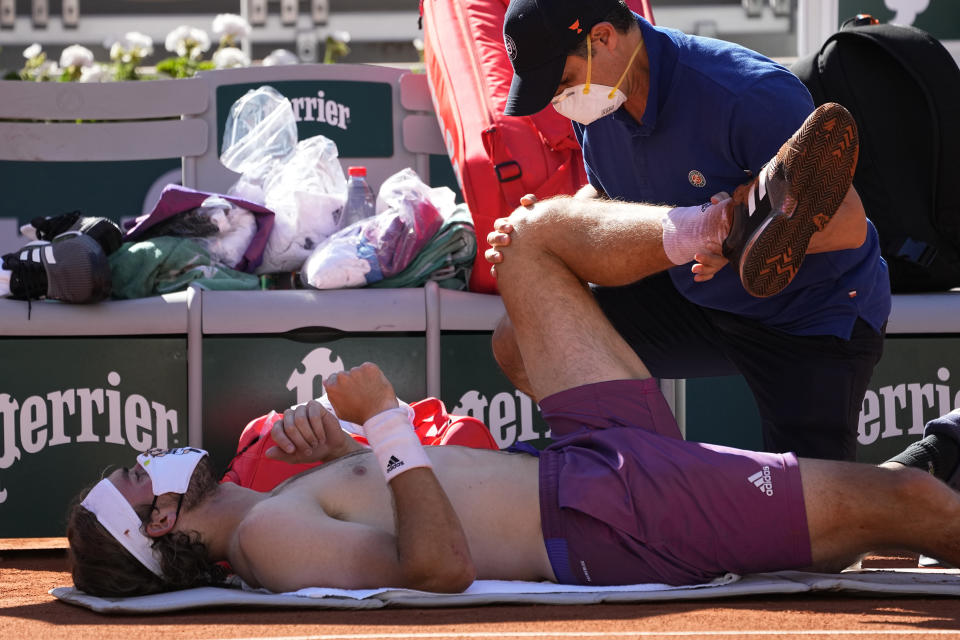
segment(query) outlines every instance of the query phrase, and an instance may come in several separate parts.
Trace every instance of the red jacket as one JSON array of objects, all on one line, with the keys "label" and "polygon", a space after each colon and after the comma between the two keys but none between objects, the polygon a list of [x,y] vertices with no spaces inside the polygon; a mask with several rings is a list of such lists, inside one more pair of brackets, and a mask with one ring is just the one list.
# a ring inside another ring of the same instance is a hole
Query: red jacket
[{"label": "red jacket", "polygon": [[[273,412],[250,421],[241,433],[236,455],[221,480],[263,492],[269,491],[288,478],[322,463],[291,464],[267,458],[264,453],[275,444],[270,434],[273,424],[284,417],[281,413]],[[443,445],[450,444],[485,449],[499,449],[486,426],[479,420],[470,416],[449,415],[443,403],[437,398],[427,398],[409,405],[414,409],[414,428],[423,445]],[[367,445],[366,439],[362,436],[349,434],[361,444]]]}]

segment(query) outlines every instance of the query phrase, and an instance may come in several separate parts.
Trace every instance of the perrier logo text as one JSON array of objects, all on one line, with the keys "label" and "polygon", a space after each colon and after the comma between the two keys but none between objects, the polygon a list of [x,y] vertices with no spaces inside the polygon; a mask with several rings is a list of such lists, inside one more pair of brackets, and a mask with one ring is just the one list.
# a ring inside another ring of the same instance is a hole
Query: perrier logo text
[{"label": "perrier logo text", "polygon": [[[139,451],[155,448],[170,448],[168,434],[178,434],[178,412],[136,393],[124,396],[117,387],[121,380],[120,374],[112,371],[107,376],[108,388],[70,388],[50,391],[44,395],[34,395],[18,399],[7,393],[0,393],[0,470],[7,469],[27,455],[38,453],[46,448],[74,443],[103,443],[127,445]],[[0,504],[7,500],[7,490],[0,485]]]}]

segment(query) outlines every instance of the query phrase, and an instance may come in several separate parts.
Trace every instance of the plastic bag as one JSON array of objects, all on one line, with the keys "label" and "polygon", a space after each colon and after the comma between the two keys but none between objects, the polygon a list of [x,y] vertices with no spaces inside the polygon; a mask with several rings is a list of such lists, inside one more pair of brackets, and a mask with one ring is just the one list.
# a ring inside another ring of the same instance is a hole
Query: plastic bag
[{"label": "plastic bag", "polygon": [[226,125],[221,160],[226,167],[243,174],[237,183],[229,190],[229,194],[263,204],[277,215],[264,252],[263,259],[256,273],[267,273],[299,270],[312,251],[335,231],[337,217],[346,201],[346,184],[335,143],[324,136],[316,136],[297,142],[297,129],[290,101],[268,85],[249,92],[233,105]]},{"label": "plastic bag", "polygon": [[294,152],[297,142],[296,122],[290,101],[269,85],[249,91],[233,104],[225,124],[220,160],[225,167],[242,175],[249,180],[262,183],[266,176],[273,171],[276,163],[281,162]]},{"label": "plastic bag", "polygon": [[377,199],[376,212],[380,213],[391,208],[397,208],[399,203],[409,199],[427,201],[434,205],[444,219],[450,216],[456,207],[456,194],[448,187],[430,187],[424,183],[413,169],[405,168],[389,177],[380,187]]},{"label": "plastic bag", "polygon": [[[442,215],[431,199],[433,190],[423,183],[412,169],[405,169],[387,179],[381,187],[378,197],[377,215],[353,224],[330,237],[313,251],[304,263],[301,278],[305,285],[320,289],[330,289],[363,286],[392,276],[403,270],[438,231],[443,221]],[[438,202],[445,206],[444,191],[436,191]]]},{"label": "plastic bag", "polygon": [[346,201],[346,182],[339,162],[335,143],[321,135],[300,141],[292,155],[279,169],[268,176],[264,188],[264,205],[276,213],[275,226],[268,240],[263,263],[257,273],[298,270],[314,249],[336,231],[336,221]]}]

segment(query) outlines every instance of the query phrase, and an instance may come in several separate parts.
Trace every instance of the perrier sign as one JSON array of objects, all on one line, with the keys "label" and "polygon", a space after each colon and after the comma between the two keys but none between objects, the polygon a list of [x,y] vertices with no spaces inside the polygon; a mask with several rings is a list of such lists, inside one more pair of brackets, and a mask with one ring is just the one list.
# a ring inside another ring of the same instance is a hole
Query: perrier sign
[{"label": "perrier sign", "polygon": [[[298,139],[303,140],[320,134],[330,139],[337,145],[338,157],[388,158],[394,156],[392,90],[388,83],[329,80],[311,81],[279,81],[267,83],[290,100],[298,130]],[[230,110],[235,101],[251,90],[261,87],[265,83],[244,83],[219,86],[217,92],[218,148],[222,148],[224,127]]]},{"label": "perrier sign", "polygon": [[42,537],[63,535],[66,511],[73,497],[114,465],[130,465],[137,453],[153,447],[187,446],[188,442],[186,399],[186,342],[184,338],[125,338],[10,338],[0,341],[8,373],[0,390],[0,537]]}]

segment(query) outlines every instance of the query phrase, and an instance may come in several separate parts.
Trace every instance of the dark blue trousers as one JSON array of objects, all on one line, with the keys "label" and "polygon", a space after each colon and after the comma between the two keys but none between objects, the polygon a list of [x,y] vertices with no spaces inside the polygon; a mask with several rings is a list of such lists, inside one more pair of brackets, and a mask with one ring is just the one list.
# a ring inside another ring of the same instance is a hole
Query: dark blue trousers
[{"label": "dark blue trousers", "polygon": [[790,334],[730,313],[697,306],[678,293],[666,271],[622,288],[594,287],[594,295],[609,319],[657,378],[691,378],[742,374],[754,394],[762,422],[764,450],[777,453],[791,451],[802,457],[844,460],[855,460],[857,428],[863,397],[875,366],[882,354],[884,337],[859,318],[849,341],[830,335],[804,336]]}]

